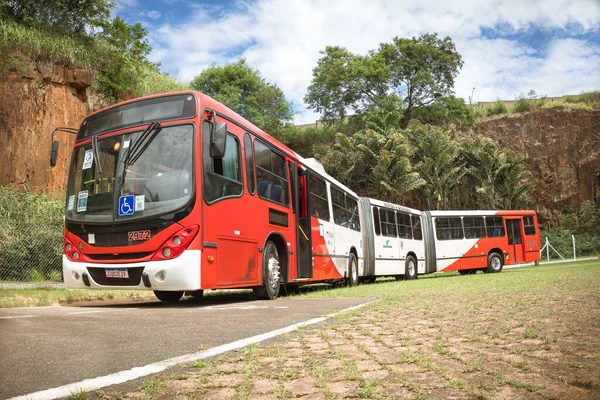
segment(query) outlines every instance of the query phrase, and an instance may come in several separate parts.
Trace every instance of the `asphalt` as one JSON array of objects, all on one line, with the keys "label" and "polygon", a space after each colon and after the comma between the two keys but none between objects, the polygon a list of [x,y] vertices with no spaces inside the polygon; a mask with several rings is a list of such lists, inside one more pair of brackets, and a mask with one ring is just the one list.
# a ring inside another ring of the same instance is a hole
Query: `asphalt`
[{"label": "asphalt", "polygon": [[109,300],[72,306],[0,309],[0,398],[4,399],[28,394],[118,372],[207,349],[278,329],[321,316],[335,310],[340,310],[368,302],[373,299],[279,299],[275,301],[246,301],[228,300],[225,295],[218,303],[209,303],[205,300],[186,300],[173,304],[150,300],[141,302]]}]

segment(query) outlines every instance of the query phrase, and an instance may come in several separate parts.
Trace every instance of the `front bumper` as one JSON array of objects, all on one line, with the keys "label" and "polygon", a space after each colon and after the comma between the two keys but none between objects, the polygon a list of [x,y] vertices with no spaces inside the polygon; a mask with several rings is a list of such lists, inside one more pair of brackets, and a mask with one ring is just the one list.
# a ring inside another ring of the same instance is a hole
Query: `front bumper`
[{"label": "front bumper", "polygon": [[[200,278],[200,270],[201,250],[186,250],[178,257],[171,260],[141,262],[137,263],[115,264],[72,262],[63,254],[63,275],[66,288],[75,289],[111,289],[185,291],[192,291],[201,289]],[[106,278],[105,271],[107,269],[128,269],[129,279],[113,278]]]}]

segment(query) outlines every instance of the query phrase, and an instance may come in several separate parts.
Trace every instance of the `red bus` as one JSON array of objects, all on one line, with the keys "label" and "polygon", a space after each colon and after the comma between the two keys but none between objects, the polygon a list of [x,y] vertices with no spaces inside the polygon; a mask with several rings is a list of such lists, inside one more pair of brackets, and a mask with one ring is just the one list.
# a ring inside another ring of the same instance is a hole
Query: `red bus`
[{"label": "red bus", "polygon": [[540,235],[537,218],[536,211],[423,211],[426,248],[426,272],[433,272],[457,271],[461,274],[473,274],[479,271],[494,273],[502,271],[504,265],[535,262],[540,260]]},{"label": "red bus", "polygon": [[[252,288],[260,298],[273,299],[279,295],[280,289],[316,281],[357,283],[362,266],[361,222],[357,195],[328,175],[315,160],[305,159],[223,105],[200,92],[188,91],[141,98],[113,105],[87,116],[77,131],[68,178],[63,257],[64,282],[67,288],[152,290],[161,301],[177,301],[185,294],[199,296],[208,289]],[[51,165],[55,164],[59,144],[57,140],[52,145]]]}]

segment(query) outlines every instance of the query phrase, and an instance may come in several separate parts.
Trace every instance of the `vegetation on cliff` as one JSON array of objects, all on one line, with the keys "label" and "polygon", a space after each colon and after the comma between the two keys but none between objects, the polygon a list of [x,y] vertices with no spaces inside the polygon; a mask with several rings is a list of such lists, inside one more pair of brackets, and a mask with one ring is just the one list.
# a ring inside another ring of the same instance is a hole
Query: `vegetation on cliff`
[{"label": "vegetation on cliff", "polygon": [[185,87],[168,76],[160,73],[159,66],[148,61],[146,57],[151,50],[146,37],[148,31],[139,23],[130,25],[118,17],[111,20],[110,11],[116,6],[112,0],[84,0],[76,2],[61,0],[42,0],[35,2],[25,2],[14,0],[0,0],[0,52],[3,56],[0,62],[0,71],[6,71],[12,68],[21,69],[31,68],[30,63],[48,63],[61,65],[68,68],[82,68],[91,71],[94,77],[92,85],[106,95],[110,103],[125,98],[182,89]]}]

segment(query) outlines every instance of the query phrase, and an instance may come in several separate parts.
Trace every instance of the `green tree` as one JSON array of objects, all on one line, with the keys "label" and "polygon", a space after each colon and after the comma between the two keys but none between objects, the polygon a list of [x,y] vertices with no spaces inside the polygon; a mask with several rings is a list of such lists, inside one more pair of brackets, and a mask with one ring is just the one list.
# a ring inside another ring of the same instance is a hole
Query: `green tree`
[{"label": "green tree", "polygon": [[190,84],[191,88],[205,93],[224,104],[253,123],[272,135],[277,136],[282,126],[293,118],[292,105],[286,99],[281,89],[275,85],[266,82],[261,76],[259,71],[250,67],[243,58],[234,63],[223,66],[212,65],[194,78]]},{"label": "green tree", "polygon": [[100,73],[98,77],[98,81],[102,89],[116,100],[132,97],[135,92],[141,78],[149,68],[158,68],[146,59],[151,50],[147,37],[148,31],[139,23],[128,25],[120,16],[112,20],[101,23],[102,31],[97,36],[97,45],[103,47],[102,56],[99,63]]},{"label": "green tree", "polygon": [[409,157],[409,148],[404,137],[397,127],[400,113],[381,110],[365,116],[365,123],[367,127],[351,135],[340,133],[336,135],[334,146],[322,145],[315,148],[315,155],[322,163],[327,171],[338,180],[356,191],[361,195],[385,199],[394,202],[401,202],[404,193],[422,186],[424,182],[412,168]]},{"label": "green tree", "polygon": [[462,184],[464,190],[461,194],[462,206],[468,208],[480,209],[484,208],[495,209],[513,209],[523,205],[531,189],[530,174],[526,168],[523,156],[519,155],[508,149],[501,149],[492,139],[472,133],[461,137],[458,141],[461,162],[465,165],[466,171]]},{"label": "green tree", "polygon": [[455,79],[463,63],[460,55],[456,51],[452,40],[448,37],[441,39],[434,33],[408,39],[396,37],[391,43],[382,43],[377,50],[371,51],[365,56],[355,55],[341,47],[327,47],[313,72],[313,80],[304,99],[309,107],[321,113],[324,119],[342,118],[349,109],[361,113],[381,108],[389,110],[404,108],[403,125],[412,117],[413,110],[433,103],[437,97],[451,94]]},{"label": "green tree", "polygon": [[422,199],[422,209],[450,209],[455,203],[456,193],[465,173],[464,165],[459,157],[459,149],[457,145],[452,139],[449,131],[443,128],[424,125],[414,120],[404,132],[413,148],[411,160],[415,170],[426,183],[420,192]]},{"label": "green tree", "polygon": [[34,1],[12,0],[1,0],[0,5],[0,14],[5,18],[26,26],[40,28],[51,28],[56,31],[69,32],[85,35],[87,30],[100,26],[109,20],[111,11],[115,6],[114,1],[110,0],[38,0]]}]

